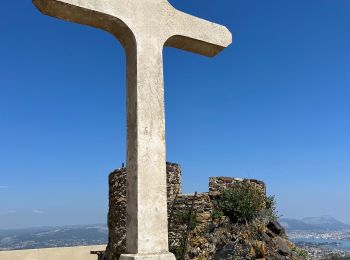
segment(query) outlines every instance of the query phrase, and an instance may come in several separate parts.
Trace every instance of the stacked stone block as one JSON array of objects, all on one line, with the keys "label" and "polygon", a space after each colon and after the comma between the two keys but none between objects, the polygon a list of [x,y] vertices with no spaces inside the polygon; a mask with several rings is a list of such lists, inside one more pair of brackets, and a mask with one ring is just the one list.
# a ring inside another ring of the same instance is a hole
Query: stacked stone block
[{"label": "stacked stone block", "polygon": [[209,193],[210,197],[214,198],[218,196],[226,189],[234,187],[238,184],[248,184],[254,186],[258,189],[261,190],[262,194],[266,195],[266,186],[264,182],[258,180],[252,179],[230,178],[232,177],[212,177],[210,178],[209,179]]},{"label": "stacked stone block", "polygon": [[110,260],[119,260],[120,255],[125,252],[126,244],[126,211],[127,201],[126,203],[127,184],[126,175],[127,171],[125,167],[113,171],[109,176],[109,207],[108,218],[109,238],[109,242],[103,259]]}]

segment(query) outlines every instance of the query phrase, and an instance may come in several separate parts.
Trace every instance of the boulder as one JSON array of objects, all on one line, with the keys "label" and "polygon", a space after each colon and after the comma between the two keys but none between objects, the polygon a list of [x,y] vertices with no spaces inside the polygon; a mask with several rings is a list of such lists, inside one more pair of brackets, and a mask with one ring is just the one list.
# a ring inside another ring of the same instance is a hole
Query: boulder
[{"label": "boulder", "polygon": [[276,246],[277,250],[280,255],[287,256],[291,254],[291,250],[290,248],[287,240],[283,238],[279,237],[277,237],[276,240]]},{"label": "boulder", "polygon": [[267,228],[277,235],[279,235],[279,236],[284,234],[285,232],[285,231],[281,224],[276,221],[271,221],[267,224]]}]

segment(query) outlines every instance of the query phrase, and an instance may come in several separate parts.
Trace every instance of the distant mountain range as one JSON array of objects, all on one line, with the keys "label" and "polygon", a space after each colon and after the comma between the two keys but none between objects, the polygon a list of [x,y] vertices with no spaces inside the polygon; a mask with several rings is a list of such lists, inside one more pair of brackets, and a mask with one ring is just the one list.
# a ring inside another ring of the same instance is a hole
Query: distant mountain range
[{"label": "distant mountain range", "polygon": [[[0,250],[15,250],[24,249],[47,248],[55,247],[78,246],[104,244],[106,244],[108,240],[108,229],[106,225],[86,225],[84,226],[47,227],[6,230],[0,230]],[[350,225],[344,223],[330,216],[323,216],[319,217],[311,217],[300,219],[282,218],[278,221],[286,228],[287,232],[299,231],[314,232],[333,231],[350,230]]]},{"label": "distant mountain range", "polygon": [[106,244],[108,240],[108,229],[106,225],[90,225],[86,226],[77,226],[55,227],[47,227],[33,228],[9,230],[0,230],[0,250],[14,250],[25,249],[46,248],[57,247],[78,246],[91,245]]},{"label": "distant mountain range", "polygon": [[319,217],[309,217],[298,220],[298,219],[285,218],[281,218],[279,221],[285,228],[288,231],[318,231],[316,232],[323,231],[331,231],[350,230],[350,225],[344,223],[336,219],[331,216],[323,216]]}]

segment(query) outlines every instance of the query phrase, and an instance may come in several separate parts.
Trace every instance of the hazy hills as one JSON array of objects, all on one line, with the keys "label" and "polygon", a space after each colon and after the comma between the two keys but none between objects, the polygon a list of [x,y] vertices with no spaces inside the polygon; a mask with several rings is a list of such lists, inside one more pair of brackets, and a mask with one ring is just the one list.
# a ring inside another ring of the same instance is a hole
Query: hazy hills
[{"label": "hazy hills", "polygon": [[319,217],[309,217],[298,220],[299,219],[282,218],[280,219],[280,223],[285,227],[287,231],[331,231],[350,230],[350,225],[344,223],[330,216],[323,216]]},{"label": "hazy hills", "polygon": [[[90,225],[86,226],[47,227],[21,229],[7,230],[0,230],[0,250],[13,250],[22,249],[45,248],[54,247],[77,246],[85,245],[106,244],[108,240],[108,230],[106,225]],[[301,219],[281,218],[280,223],[286,228],[287,232],[299,231],[310,232],[338,231],[345,230],[350,230],[350,225],[344,223],[330,216],[323,216],[321,217],[310,217]]]},{"label": "hazy hills", "polygon": [[56,227],[46,227],[11,230],[0,230],[0,250],[28,249],[73,246],[106,244],[108,239],[108,230],[106,226],[102,225],[91,225],[87,226],[78,226]]}]

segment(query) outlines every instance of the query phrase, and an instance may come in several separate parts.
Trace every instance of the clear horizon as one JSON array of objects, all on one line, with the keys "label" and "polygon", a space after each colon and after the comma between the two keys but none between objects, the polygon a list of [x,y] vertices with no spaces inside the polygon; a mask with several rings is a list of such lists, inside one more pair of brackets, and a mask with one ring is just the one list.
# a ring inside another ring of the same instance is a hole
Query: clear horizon
[{"label": "clear horizon", "polygon": [[[350,197],[350,72],[350,2],[346,0],[297,0],[293,1],[223,0],[215,2],[207,0],[192,0],[184,1],[170,0],[175,7],[190,14],[225,25],[233,32],[233,45],[212,59],[169,48],[164,48],[164,62],[167,144],[167,160],[182,164],[184,192],[207,191],[209,176],[224,176],[259,179],[265,182],[269,193],[276,196],[279,213],[286,217],[299,219],[304,217],[330,215],[350,225],[350,208],[346,206]],[[0,188],[0,229],[18,227],[106,223],[108,200],[108,174],[125,162],[126,141],[125,96],[125,56],[122,47],[111,35],[100,30],[48,17],[39,13],[29,0],[20,2],[4,0],[0,12]]]},{"label": "clear horizon", "polygon": [[[58,227],[56,228],[63,227],[70,227],[89,226],[93,226],[98,225],[96,226],[103,225],[107,225],[107,223],[90,223],[82,224],[76,223],[78,224],[59,225],[51,225],[43,226],[41,225],[31,226],[12,228],[0,228],[0,232],[2,230],[16,230],[26,229],[45,228],[49,228]],[[310,218],[327,217],[332,217],[333,219],[333,216],[329,215],[325,215],[321,216],[310,216],[298,219],[295,220],[301,220],[312,217]],[[295,218],[282,217],[282,221],[284,219],[293,219]],[[350,225],[350,223],[340,221],[344,224]],[[337,218],[336,220],[338,220]]]}]

